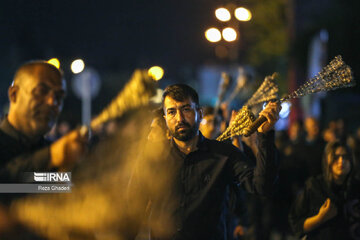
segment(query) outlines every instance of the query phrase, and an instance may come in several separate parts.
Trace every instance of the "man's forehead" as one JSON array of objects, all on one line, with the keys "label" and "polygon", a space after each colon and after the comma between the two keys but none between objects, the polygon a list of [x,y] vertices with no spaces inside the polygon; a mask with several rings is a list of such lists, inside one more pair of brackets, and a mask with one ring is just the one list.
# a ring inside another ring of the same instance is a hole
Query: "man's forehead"
[{"label": "man's forehead", "polygon": [[36,86],[40,84],[44,84],[50,87],[62,89],[66,90],[66,84],[64,80],[60,75],[52,70],[47,69],[43,67],[42,68],[35,72],[31,74],[29,73],[27,78],[31,79],[30,83]]},{"label": "man's forehead", "polygon": [[166,96],[166,98],[164,100],[164,109],[173,108],[182,107],[180,106],[189,105],[194,106],[196,105],[190,97],[187,98],[182,101],[178,101],[168,96]]}]

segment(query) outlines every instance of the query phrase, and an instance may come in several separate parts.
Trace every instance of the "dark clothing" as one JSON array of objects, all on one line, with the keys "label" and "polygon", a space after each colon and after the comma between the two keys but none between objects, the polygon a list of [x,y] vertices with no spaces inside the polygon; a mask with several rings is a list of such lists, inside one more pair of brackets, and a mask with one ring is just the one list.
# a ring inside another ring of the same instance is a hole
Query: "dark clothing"
[{"label": "dark clothing", "polygon": [[289,219],[290,225],[298,237],[305,235],[303,228],[304,223],[307,218],[317,215],[321,207],[327,198],[330,198],[332,204],[335,204],[337,211],[337,215],[312,231],[306,234],[308,240],[315,239],[359,239],[360,235],[360,182],[354,178],[349,179],[343,186],[329,186],[322,175],[318,175],[317,177],[312,177],[306,182],[304,191],[300,195],[294,203],[290,210]]},{"label": "dark clothing", "polygon": [[[49,147],[50,143],[43,138],[36,142],[32,142],[24,135],[11,126],[6,117],[0,122],[0,183],[23,183],[23,172],[46,171],[50,171],[49,162],[50,164],[50,152]],[[8,230],[0,233],[0,239],[20,239],[35,240],[44,239],[37,236],[20,224],[19,224]],[[11,202],[26,195],[18,193],[14,194],[8,193],[2,193],[0,196],[0,203],[6,207],[11,204]]]},{"label": "dark clothing", "polygon": [[322,161],[321,161],[323,154],[325,146],[325,143],[320,136],[316,140],[310,141],[306,140],[306,139],[302,141],[295,146],[296,149],[294,153],[295,161],[300,165],[305,165],[306,172],[305,173],[305,180],[312,176],[316,176],[320,174],[322,174]]},{"label": "dark clothing", "polygon": [[24,135],[12,127],[5,117],[0,124],[0,159],[1,157],[0,166],[0,183],[12,183],[21,181],[21,174],[25,172],[42,171],[49,169],[50,157],[49,142],[42,138],[37,142],[33,143]]},{"label": "dark clothing", "polygon": [[[150,217],[150,222],[164,216],[170,215],[174,223],[175,230],[171,237],[159,238],[156,232],[152,232],[153,239],[174,239],[178,240],[205,239],[227,239],[226,227],[225,224],[226,196],[228,187],[235,182],[245,188],[248,192],[260,194],[270,194],[277,177],[278,165],[274,143],[274,134],[272,132],[266,135],[259,133],[259,152],[256,159],[256,168],[246,156],[233,145],[204,138],[200,133],[197,150],[186,155],[180,151],[172,139],[166,155],[164,154],[164,160],[159,164],[161,169],[167,171],[171,171],[172,179],[168,180],[171,184],[164,197],[150,196],[152,203],[152,214]],[[159,173],[158,169],[151,172]]]}]

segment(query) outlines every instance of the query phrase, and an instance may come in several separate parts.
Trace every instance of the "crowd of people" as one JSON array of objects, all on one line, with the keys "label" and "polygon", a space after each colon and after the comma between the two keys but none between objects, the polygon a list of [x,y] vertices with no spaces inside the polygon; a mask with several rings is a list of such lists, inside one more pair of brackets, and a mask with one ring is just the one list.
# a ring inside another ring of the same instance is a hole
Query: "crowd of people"
[{"label": "crowd of people", "polygon": [[[276,102],[270,102],[259,114],[267,119],[252,136],[246,137],[237,136],[227,141],[221,142],[215,140],[232,121],[238,112],[223,108],[201,107],[198,94],[193,88],[184,84],[176,84],[166,87],[163,93],[161,107],[152,111],[153,117],[145,142],[137,145],[138,151],[134,160],[138,162],[129,175],[126,190],[120,189],[118,194],[123,194],[126,200],[121,214],[124,223],[116,227],[117,239],[295,239],[305,237],[309,239],[360,239],[360,188],[359,157],[360,129],[353,135],[347,134],[343,120],[332,121],[321,133],[318,120],[310,117],[301,122],[292,122],[287,132],[274,132],[274,126],[279,117],[281,106]],[[72,130],[65,121],[54,127],[61,110],[66,93],[66,87],[60,70],[45,61],[31,61],[20,66],[8,91],[10,105],[8,114],[2,118],[0,126],[0,178],[2,183],[22,183],[23,172],[70,171],[83,159],[89,157],[89,148],[96,148],[96,144],[114,137],[120,128],[124,134],[136,135],[136,127],[124,129],[116,119],[106,123],[94,140],[89,141],[88,134],[81,129]],[[0,198],[0,239],[45,239],[31,229],[31,224],[27,225],[12,216],[10,209],[13,203],[26,195],[1,193]]]}]

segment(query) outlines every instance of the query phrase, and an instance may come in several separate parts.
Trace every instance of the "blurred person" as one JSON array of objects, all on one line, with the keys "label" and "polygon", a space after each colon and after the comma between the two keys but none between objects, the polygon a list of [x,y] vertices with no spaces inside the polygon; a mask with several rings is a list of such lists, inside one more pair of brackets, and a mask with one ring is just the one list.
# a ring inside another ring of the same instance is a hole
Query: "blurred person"
[{"label": "blurred person", "polygon": [[67,134],[71,131],[71,127],[69,123],[70,122],[65,121],[61,121],[61,122],[57,124],[57,128],[59,136],[60,137],[61,137]]},{"label": "blurred person", "polygon": [[203,117],[200,123],[199,129],[205,138],[214,139],[220,135],[221,133],[221,126],[223,121],[222,117],[222,113],[223,112],[219,111],[219,114],[215,115],[214,113],[215,109],[211,106],[207,106],[203,108]]},{"label": "blurred person", "polygon": [[337,138],[341,140],[341,141],[345,141],[347,136],[346,137],[347,131],[345,121],[344,119],[340,118],[337,120],[336,121],[336,134]]},{"label": "blurred person", "polygon": [[[266,117],[267,121],[258,128],[258,151],[255,168],[243,153],[230,144],[204,138],[199,129],[200,122],[202,117],[202,111],[199,106],[198,96],[195,90],[185,84],[176,84],[167,87],[163,94],[163,108],[166,125],[171,137],[167,144],[166,150],[162,155],[163,160],[152,164],[155,169],[149,171],[156,173],[155,177],[160,177],[162,170],[169,174],[163,180],[168,188],[166,192],[150,197],[152,204],[152,208],[149,222],[157,222],[161,218],[173,223],[171,227],[162,227],[158,225],[157,229],[152,228],[151,234],[154,239],[227,239],[225,228],[224,213],[226,200],[227,187],[234,182],[240,184],[249,192],[260,194],[270,194],[276,179],[278,166],[273,138],[273,127],[278,118],[280,107],[278,103],[271,103],[259,114]],[[130,224],[131,220],[137,218],[129,212],[129,226],[125,227],[126,238],[133,239],[139,226]],[[148,184],[139,182],[137,178],[132,178],[129,187],[129,192],[136,191],[147,192],[140,187]],[[136,201],[145,201],[134,197],[129,197],[129,202],[136,205]],[[140,170],[147,169],[141,166]],[[135,213],[139,213],[138,209]]]},{"label": "blurred person", "polygon": [[304,131],[302,121],[298,120],[296,121],[294,121],[290,124],[288,134],[289,136],[289,140],[292,142],[290,143],[296,144],[302,141],[304,135]]},{"label": "blurred person", "polygon": [[149,141],[154,142],[164,141],[165,140],[170,139],[168,133],[167,129],[166,124],[163,113],[163,109],[161,108],[154,110],[154,117],[152,121],[150,126],[150,130],[147,138],[148,138]]},{"label": "blurred person", "polygon": [[306,235],[306,239],[360,239],[360,182],[359,173],[354,168],[354,156],[352,151],[344,142],[336,141],[331,143],[327,144],[322,161],[323,165],[323,171],[321,175],[309,178],[303,191],[294,202],[289,215],[290,224],[296,235],[301,237]]},{"label": "blurred person", "polygon": [[305,166],[304,180],[308,178],[308,177],[317,175],[321,173],[321,160],[325,145],[325,143],[322,138],[320,134],[320,127],[317,119],[313,117],[309,117],[304,120],[305,131],[306,133],[305,138],[296,148],[296,157],[298,162]]},{"label": "blurred person", "polygon": [[330,128],[326,128],[323,132],[323,140],[327,143],[332,142],[337,140],[336,134],[335,131],[334,131]]},{"label": "blurred person", "polygon": [[[22,181],[22,174],[26,172],[59,170],[64,170],[69,169],[82,154],[85,149],[86,137],[81,135],[79,131],[73,131],[51,144],[44,136],[54,125],[62,109],[65,92],[65,82],[62,76],[62,72],[52,65],[44,61],[31,61],[19,67],[15,74],[12,85],[8,88],[8,93],[10,105],[8,115],[0,122],[0,154],[1,158],[0,169],[0,182],[5,183],[17,183]],[[21,195],[7,194],[1,194],[1,203],[6,206],[10,204],[14,197]],[[9,235],[6,239],[12,239]],[[14,239],[20,239],[15,236]]]}]

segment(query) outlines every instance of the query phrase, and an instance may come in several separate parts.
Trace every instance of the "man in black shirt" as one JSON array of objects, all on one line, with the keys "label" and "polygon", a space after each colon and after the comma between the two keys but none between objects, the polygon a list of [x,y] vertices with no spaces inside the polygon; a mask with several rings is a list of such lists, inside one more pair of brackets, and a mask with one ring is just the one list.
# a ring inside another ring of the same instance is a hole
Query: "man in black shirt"
[{"label": "man in black shirt", "polygon": [[[64,79],[62,77],[62,72],[54,66],[44,61],[31,61],[23,65],[17,70],[12,84],[8,90],[10,105],[8,114],[0,123],[0,183],[22,183],[22,173],[27,172],[58,170],[66,170],[84,153],[86,141],[86,137],[78,131],[73,131],[53,143],[44,139],[44,135],[53,127],[62,109],[66,88]],[[0,197],[0,211],[6,209],[6,206],[16,197],[20,195],[2,193]],[[15,230],[15,236],[3,236],[7,239],[22,239]],[[2,237],[2,230],[0,225],[0,234]],[[7,214],[2,212],[0,215],[4,216]],[[9,223],[11,219],[4,220]]]},{"label": "man in black shirt", "polygon": [[[163,104],[164,116],[171,138],[170,143],[162,149],[161,156],[164,160],[149,160],[152,162],[141,165],[142,170],[146,169],[145,164],[151,167],[149,172],[153,173],[152,179],[143,179],[143,182],[133,178],[130,185],[130,191],[139,191],[143,193],[150,190],[144,190],[145,185],[150,187],[156,182],[165,191],[148,194],[151,202],[150,223],[152,239],[226,239],[226,230],[224,218],[227,188],[231,183],[235,182],[245,187],[247,191],[259,194],[271,194],[274,182],[276,181],[278,165],[276,157],[276,152],[273,141],[273,134],[271,130],[277,119],[280,108],[278,103],[270,103],[261,114],[269,120],[259,127],[259,140],[256,167],[254,167],[244,154],[230,144],[204,138],[199,129],[199,125],[202,115],[197,94],[195,90],[185,84],[175,84],[166,88],[163,94]],[[131,199],[133,206],[139,206],[144,197],[132,195]],[[136,208],[132,213],[140,213]],[[133,238],[133,234],[129,234],[128,238]],[[130,219],[134,219],[134,216],[130,214]],[[135,229],[127,228],[130,232]]]}]

